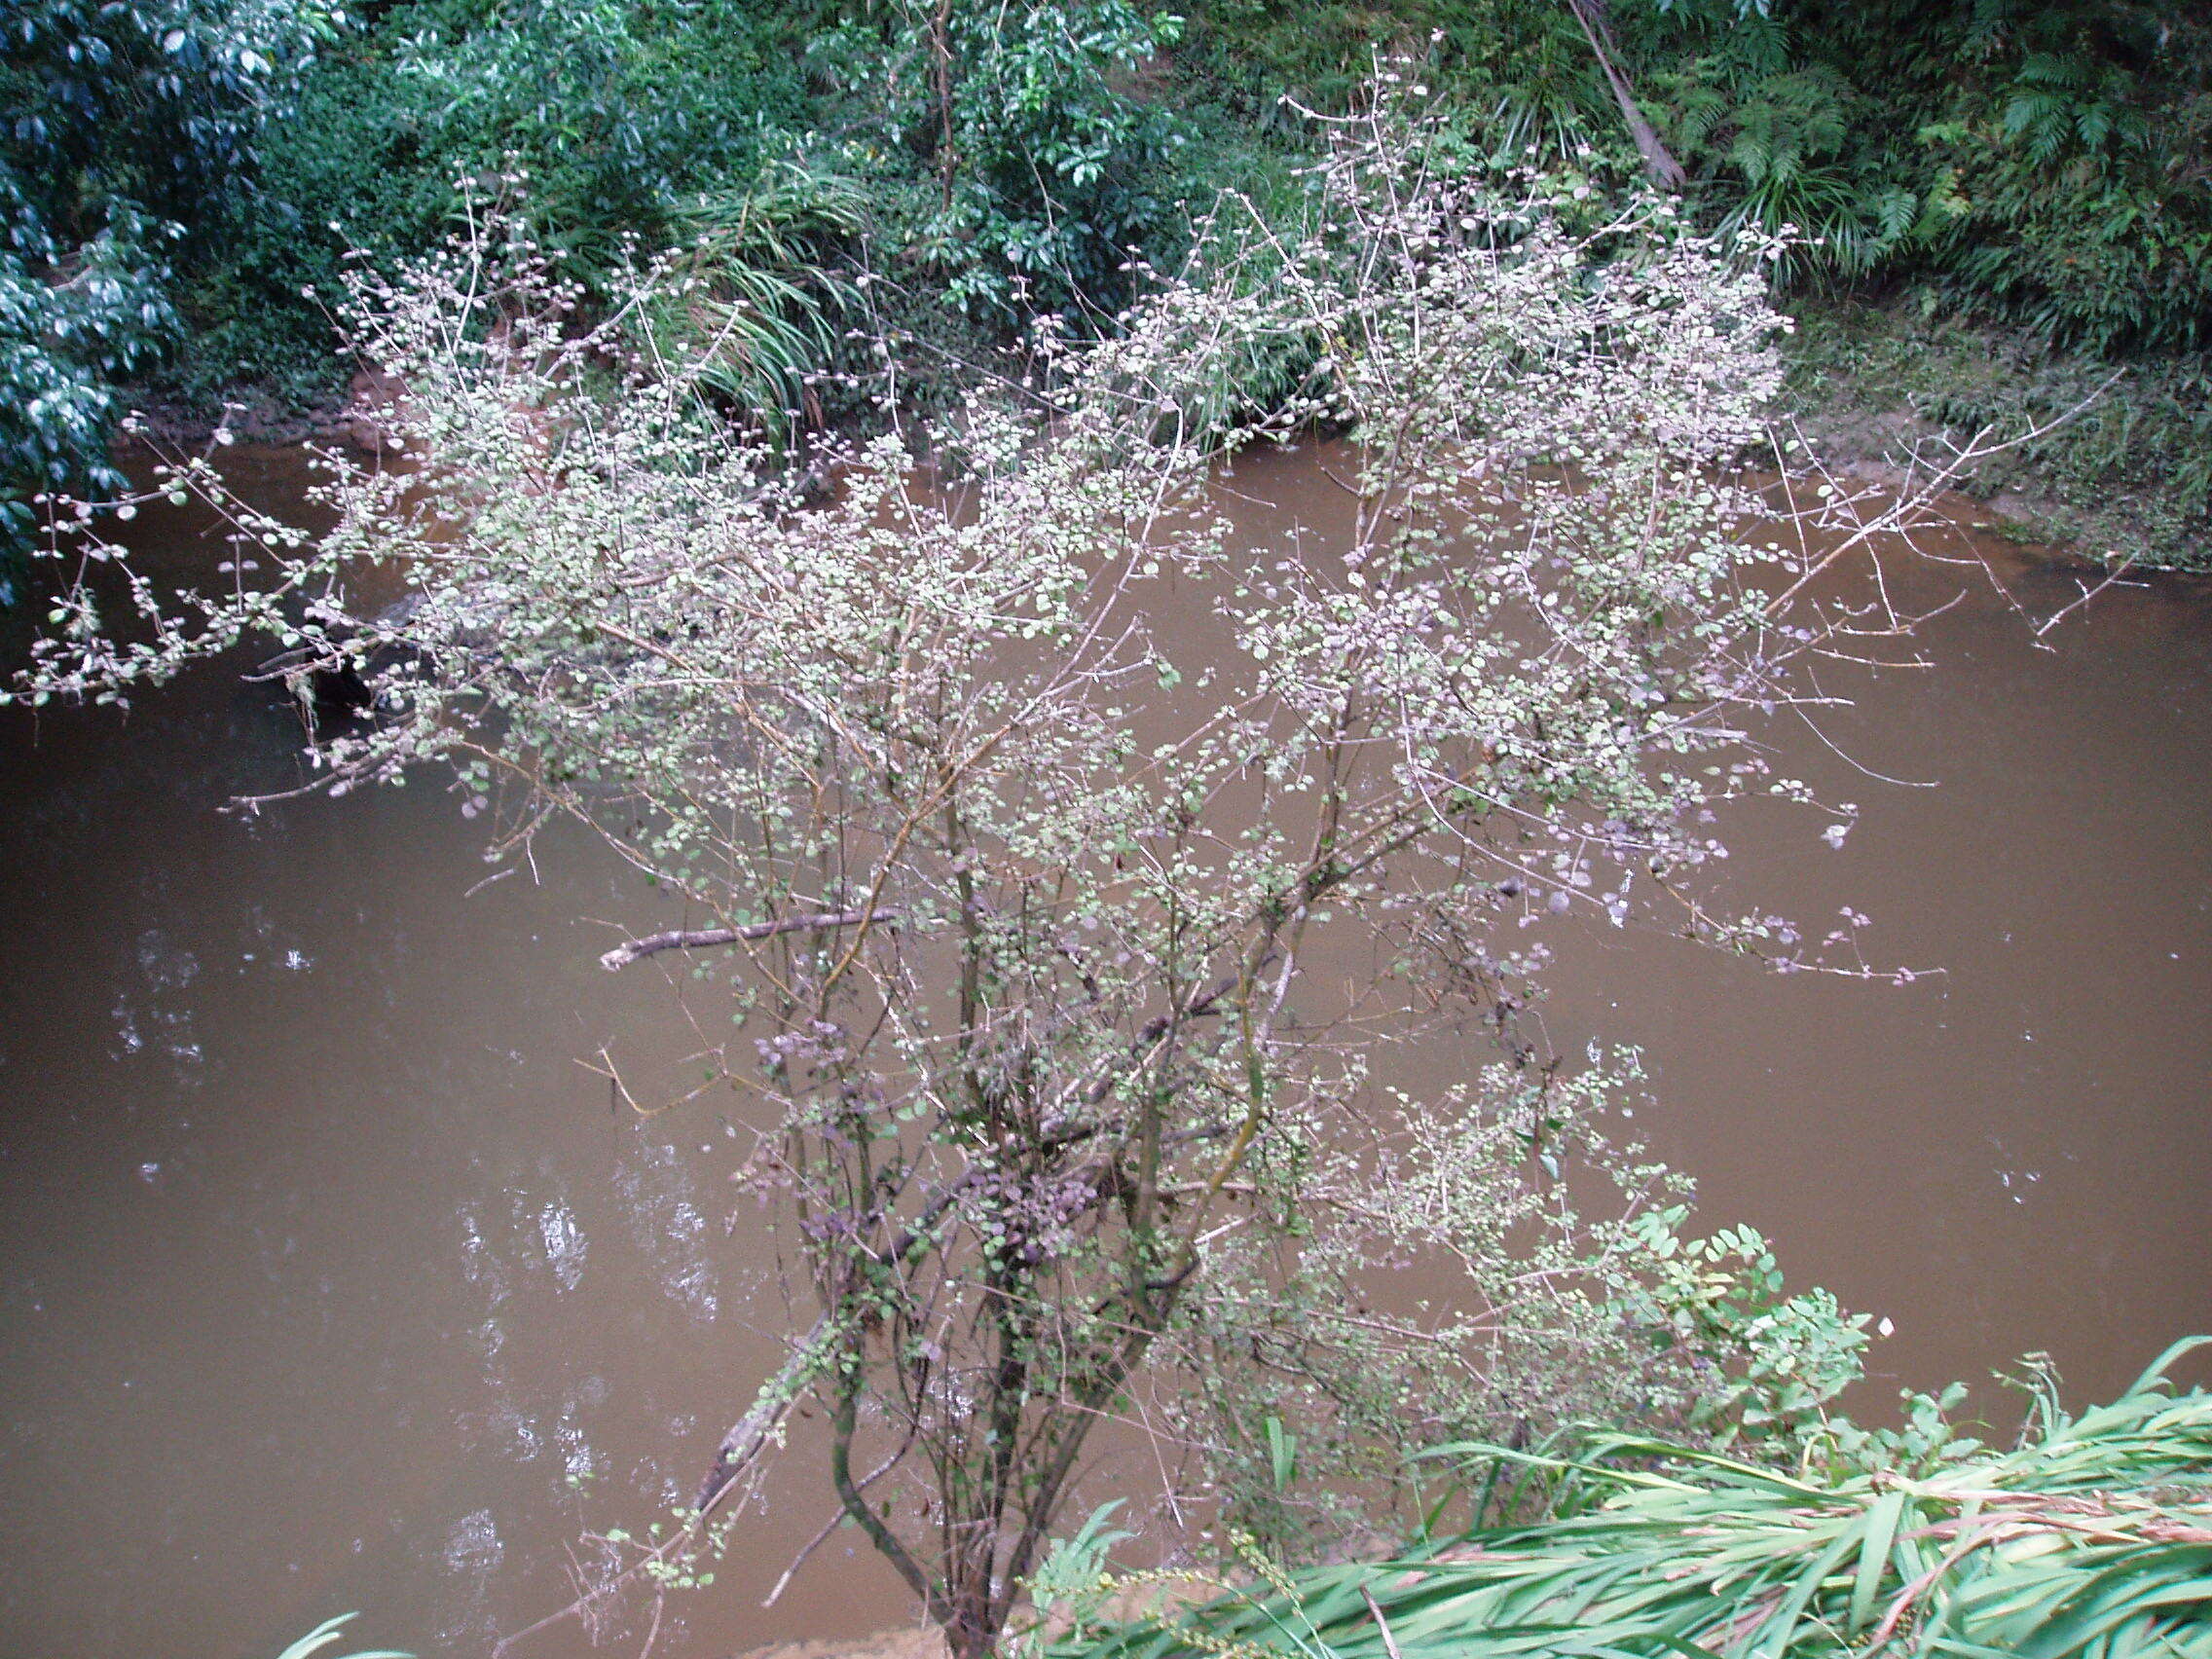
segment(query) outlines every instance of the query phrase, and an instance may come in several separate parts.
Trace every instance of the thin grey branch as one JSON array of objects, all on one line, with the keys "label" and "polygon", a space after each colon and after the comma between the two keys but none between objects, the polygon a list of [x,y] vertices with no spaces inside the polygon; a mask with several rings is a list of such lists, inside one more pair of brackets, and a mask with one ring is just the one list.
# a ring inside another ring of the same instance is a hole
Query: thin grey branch
[{"label": "thin grey branch", "polygon": [[601,967],[612,973],[644,958],[668,950],[709,948],[763,940],[793,932],[838,929],[872,923],[894,924],[901,919],[900,912],[889,910],[850,910],[785,918],[738,927],[698,930],[668,930],[626,942],[602,954]]}]

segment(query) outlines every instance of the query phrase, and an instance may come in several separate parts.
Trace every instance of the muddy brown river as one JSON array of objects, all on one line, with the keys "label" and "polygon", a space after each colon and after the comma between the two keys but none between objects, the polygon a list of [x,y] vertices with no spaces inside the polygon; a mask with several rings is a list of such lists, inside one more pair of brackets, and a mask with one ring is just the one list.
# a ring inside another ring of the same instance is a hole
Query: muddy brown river
[{"label": "muddy brown river", "polygon": [[[710,1450],[771,1361],[783,1318],[755,1223],[727,1198],[740,1137],[716,1095],[641,1122],[584,1063],[611,1049],[639,1090],[677,1091],[719,1007],[677,973],[604,974],[595,956],[626,931],[666,924],[662,903],[598,850],[555,838],[529,871],[486,883],[480,833],[436,783],[226,816],[225,799],[297,778],[301,730],[278,697],[208,669],[134,709],[0,715],[0,1653],[103,1659],[262,1659],[330,1613],[364,1608],[355,1636],[424,1655],[473,1654],[566,1599],[568,1550],[586,1527],[640,1526],[692,1489]],[[1873,1352],[1876,1391],[1984,1377],[2032,1348],[2051,1353],[2078,1400],[2118,1388],[2174,1336],[2212,1328],[2212,592],[2162,580],[2111,591],[2038,645],[1978,569],[1899,565],[1909,602],[1965,597],[1922,633],[1932,670],[1836,671],[1825,685],[1858,703],[1770,735],[1792,770],[1865,808],[1840,851],[1804,815],[1749,811],[1733,827],[1733,891],[1822,927],[1851,905],[1870,961],[1931,970],[1908,987],[1770,974],[1651,932],[1559,925],[1551,1040],[1641,1044],[1654,1095],[1637,1121],[1655,1152],[1698,1178],[1704,1222],[1749,1221],[1775,1236],[1793,1283],[1824,1283],[1895,1327]],[[786,1638],[850,1636],[912,1617],[889,1572],[836,1533],[771,1611],[759,1600],[829,1508],[802,1437],[710,1591],[679,1599],[660,1652],[718,1656]],[[1323,507],[1311,461],[1295,454],[1239,475],[1255,537]],[[2006,591],[2038,615],[2074,597],[2073,579],[1993,541],[1983,549]],[[202,523],[149,513],[136,528],[147,555],[189,568],[222,556]],[[273,497],[298,488],[296,456],[240,462]],[[516,1649],[517,1659],[588,1651],[573,1626]]]}]

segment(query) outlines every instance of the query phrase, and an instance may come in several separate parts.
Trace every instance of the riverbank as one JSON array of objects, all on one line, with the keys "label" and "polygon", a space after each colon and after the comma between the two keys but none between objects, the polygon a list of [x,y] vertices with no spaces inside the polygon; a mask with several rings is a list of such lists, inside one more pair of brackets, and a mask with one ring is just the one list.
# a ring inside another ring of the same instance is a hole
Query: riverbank
[{"label": "riverbank", "polygon": [[934,1628],[908,1627],[889,1629],[868,1636],[844,1640],[798,1641],[765,1645],[734,1655],[732,1659],[943,1659],[947,1651],[943,1639]]},{"label": "riverbank", "polygon": [[2039,434],[1969,473],[1960,488],[1986,509],[1986,528],[2007,539],[2088,563],[2199,573],[2212,571],[2212,373],[2199,358],[2177,357],[2161,363],[2119,362],[2050,351],[2016,331],[1914,316],[1899,308],[1839,302],[1799,307],[1797,332],[1785,349],[1789,370],[1781,404],[1828,466],[1876,480],[1893,475],[1913,445],[1962,444],[1980,428]]},{"label": "riverbank", "polygon": [[385,434],[380,411],[400,389],[390,377],[360,367],[342,381],[335,377],[321,392],[306,398],[288,397],[273,384],[245,383],[230,387],[213,399],[187,396],[160,385],[133,387],[126,402],[132,412],[129,440],[167,450],[197,450],[208,444],[219,427],[237,442],[276,449],[308,444],[345,443],[371,455],[384,448]]},{"label": "riverbank", "polygon": [[[1840,301],[1801,305],[1784,350],[1787,375],[1777,413],[1797,428],[1819,464],[1856,481],[1880,487],[1903,483],[1916,445],[1938,457],[1986,426],[2004,432],[2046,431],[1962,477],[1951,517],[2048,563],[2212,575],[2212,372],[2181,361],[2157,369],[2049,353],[2017,332],[1913,318],[1898,311]],[[313,399],[290,402],[274,384],[236,385],[212,402],[141,386],[131,401],[139,436],[166,449],[203,448],[220,424],[240,442],[273,447],[338,442],[374,455],[386,441],[379,410],[398,389],[388,378],[359,369]]]}]

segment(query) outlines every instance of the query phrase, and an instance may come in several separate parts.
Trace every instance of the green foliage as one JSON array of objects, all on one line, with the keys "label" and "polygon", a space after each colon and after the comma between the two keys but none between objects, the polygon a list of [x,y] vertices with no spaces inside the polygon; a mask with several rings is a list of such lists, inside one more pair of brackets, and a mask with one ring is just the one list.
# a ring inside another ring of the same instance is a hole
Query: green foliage
[{"label": "green foliage", "polygon": [[770,161],[748,186],[710,193],[678,209],[673,217],[688,247],[682,268],[690,279],[657,311],[650,329],[657,349],[668,360],[700,362],[700,386],[729,402],[738,420],[756,424],[780,443],[805,421],[820,425],[823,412],[813,383],[839,354],[839,324],[861,309],[860,287],[834,271],[838,247],[857,238],[866,224],[868,198],[856,180],[795,156]]},{"label": "green foliage", "polygon": [[[1956,312],[2023,324],[2046,341],[2101,350],[2195,350],[2212,336],[2212,175],[2202,164],[2212,124],[2212,30],[2196,8],[2123,0],[1941,0],[1833,6],[1814,0],[1644,0],[1607,7],[1626,80],[1690,176],[1690,194],[1714,224],[1774,232],[1788,225],[1807,240],[1777,269],[1791,283],[1912,283]],[[1195,68],[1261,121],[1277,92],[1337,108],[1379,47],[1420,52],[1438,85],[1484,123],[1500,158],[1577,161],[1585,149],[1632,162],[1634,154],[1589,45],[1564,0],[1378,0],[1288,10],[1242,0],[1211,0],[1194,9]]]},{"label": "green foliage", "polygon": [[202,215],[233,192],[253,166],[255,138],[312,58],[313,47],[342,23],[342,13],[268,0],[26,0],[11,8],[0,40],[0,81],[9,108],[4,156],[11,231],[78,243],[97,234],[117,203],[175,221]]},{"label": "green foliage", "polygon": [[[173,340],[177,323],[167,293],[170,272],[162,246],[174,238],[135,215],[122,210],[99,236],[72,250],[70,275],[58,277],[47,263],[0,249],[0,555],[27,544],[40,518],[37,498],[47,494],[103,495],[122,488],[125,481],[108,461],[108,444],[118,414],[114,382],[148,366]],[[14,571],[0,562],[0,605],[14,599]]]},{"label": "green foliage", "polygon": [[1597,1435],[1570,1457],[1467,1449],[1576,1477],[1574,1508],[1552,1519],[1436,1542],[1391,1560],[1263,1579],[1177,1620],[1163,1617],[1056,1649],[1066,1659],[1481,1659],[1506,1655],[1625,1658],[1708,1653],[1726,1659],[1822,1659],[1853,1653],[2034,1656],[2041,1659],[2199,1659],[2212,1653],[2212,1397],[2197,1389],[2176,1395],[2163,1373],[2199,1340],[2175,1346],[2120,1400],[2070,1419],[2046,1392],[2018,1449],[1997,1454],[1948,1437],[1932,1402],[1920,1402],[1905,1432],[1856,1441],[1857,1456],[1811,1462],[1791,1473],[1643,1438]]},{"label": "green foliage", "polygon": [[306,401],[341,373],[329,308],[343,292],[348,249],[358,246],[372,263],[392,262],[443,236],[456,209],[455,171],[435,140],[436,112],[418,87],[358,40],[329,57],[304,87],[296,112],[264,140],[267,188],[254,203],[242,234],[217,264],[197,276],[183,298],[196,331],[193,350],[171,378],[191,400],[210,404],[235,382],[265,381],[292,399]]},{"label": "green foliage", "polygon": [[1194,0],[1181,55],[1185,76],[1201,81],[1241,118],[1289,129],[1275,105],[1285,94],[1310,107],[1333,111],[1346,108],[1368,71],[1375,50],[1389,47],[1412,26],[1404,9],[1355,0],[1317,0],[1292,9],[1265,0]]},{"label": "green foliage", "polygon": [[[180,383],[203,399],[239,378],[270,379],[295,397],[329,376],[329,313],[353,256],[387,270],[434,246],[455,225],[457,180],[515,179],[537,239],[597,294],[626,260],[708,236],[727,305],[750,300],[757,324],[732,345],[730,397],[780,422],[805,365],[820,366],[851,295],[830,274],[863,230],[869,264],[1000,330],[1039,310],[1111,311],[1132,291],[1128,253],[1181,222],[1171,199],[1182,132],[1147,79],[1179,24],[1121,0],[996,8],[902,3],[816,28],[804,8],[762,9],[728,0],[416,0],[389,9],[309,80],[297,116],[271,137],[267,188],[235,250],[195,282],[188,302],[199,344]],[[806,210],[803,258],[740,251],[723,231],[756,238],[800,178],[842,181]]]},{"label": "green foliage", "polygon": [[681,221],[685,205],[704,192],[743,192],[799,121],[803,103],[792,18],[728,0],[421,0],[389,9],[308,80],[296,116],[269,135],[265,187],[234,253],[196,286],[190,304],[203,332],[186,388],[206,396],[235,379],[271,378],[296,396],[331,374],[332,307],[354,255],[387,271],[436,245],[457,224],[461,181],[516,195],[534,232],[569,273],[600,290],[626,260],[696,228]]},{"label": "green foliage", "polygon": [[1124,1501],[1116,1499],[1098,1507],[1071,1536],[1055,1539],[1029,1582],[1031,1628],[1025,1633],[1017,1650],[1028,1659],[1044,1659],[1050,1633],[1079,1641],[1104,1624],[1103,1609],[1111,1580],[1107,1569],[1113,1546],[1136,1535],[1109,1525]]},{"label": "green foliage", "polygon": [[1634,32],[1657,110],[1722,218],[1776,228],[1787,222],[1819,240],[1798,261],[1798,275],[1912,281],[1956,311],[2021,323],[2046,342],[2097,349],[2195,349],[2212,329],[2212,190],[2200,160],[2211,109],[2205,22],[2182,7],[2083,0],[2029,7],[1989,0],[1832,8],[1785,3],[1755,14],[1707,0],[1665,7]]},{"label": "green foliage", "polygon": [[41,493],[107,494],[122,484],[106,454],[118,412],[116,382],[144,372],[174,345],[180,329],[172,292],[180,253],[202,258],[253,180],[256,143],[270,118],[283,109],[316,46],[340,25],[339,13],[286,0],[21,0],[0,22],[0,549],[22,546],[37,517],[34,498]]},{"label": "green foliage", "polygon": [[1960,312],[2011,318],[2049,342],[2100,350],[2140,348],[2198,350],[2212,343],[2212,195],[2202,183],[2176,191],[2163,187],[2180,159],[2130,146],[2110,157],[2086,150],[2060,163],[2037,161],[2035,140],[1984,124],[1932,129],[1962,203],[1953,223],[1926,258],[1932,290]]},{"label": "green foliage", "polygon": [[[276,1659],[316,1659],[324,1650],[341,1641],[343,1627],[358,1615],[354,1613],[347,1613],[330,1618],[288,1646],[278,1655]],[[329,1656],[329,1659],[413,1659],[412,1655],[394,1650],[375,1650]]]},{"label": "green foliage", "polygon": [[1557,0],[1325,0],[1289,8],[1266,0],[1203,0],[1192,8],[1191,52],[1195,70],[1252,120],[1287,128],[1275,105],[1281,96],[1325,113],[1346,110],[1367,83],[1378,55],[1411,57],[1424,64],[1487,129],[1488,147],[1500,159],[1520,160],[1531,147],[1550,163],[1572,156],[1586,146],[1618,143],[1618,115],[1572,13]]},{"label": "green foliage", "polygon": [[2212,343],[2212,178],[2202,160],[2212,122],[2212,28],[2194,8],[2102,5],[2078,0],[1975,21],[1957,36],[1960,49],[1984,52],[1987,65],[1922,134],[1936,162],[1953,176],[1964,207],[1930,258],[1943,295],[1961,308],[2015,317],[2054,342],[2101,350],[2116,348],[2196,349]]},{"label": "green foliage", "polygon": [[529,177],[528,220],[568,270],[583,275],[605,274],[616,264],[626,236],[652,241],[685,193],[724,182],[754,160],[762,124],[780,109],[788,116],[793,90],[787,28],[752,7],[707,0],[427,0],[383,24],[393,69],[431,112],[430,144],[444,167],[482,175],[516,167]]},{"label": "green foliage", "polygon": [[1181,18],[1124,0],[1046,0],[1011,7],[896,0],[878,20],[850,22],[817,40],[812,54],[819,72],[857,92],[855,119],[882,132],[886,181],[897,186],[896,243],[961,309],[1004,325],[1039,310],[1113,310],[1131,292],[1128,259],[1165,221],[1168,209],[1157,189],[1157,170],[1183,141],[1179,125],[1159,99],[1142,94],[1154,59],[1180,36]]},{"label": "green foliage", "polygon": [[1686,1420],[1717,1446],[1788,1443],[1815,1430],[1829,1403],[1862,1376],[1868,1316],[1845,1314],[1831,1293],[1821,1289],[1788,1296],[1778,1261],[1767,1239],[1747,1225],[1727,1228],[1707,1238],[1685,1240],[1678,1235],[1688,1207],[1679,1205],[1641,1213],[1630,1226],[1650,1282],[1639,1287],[1630,1313],[1656,1341],[1688,1359],[1699,1379]]}]

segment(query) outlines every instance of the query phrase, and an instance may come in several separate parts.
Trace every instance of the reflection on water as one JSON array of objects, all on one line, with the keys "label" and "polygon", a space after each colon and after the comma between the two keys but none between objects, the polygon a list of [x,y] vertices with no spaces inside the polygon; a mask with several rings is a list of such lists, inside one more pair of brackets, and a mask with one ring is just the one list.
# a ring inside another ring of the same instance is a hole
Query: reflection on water
[{"label": "reflection on water", "polygon": [[[642,1122],[580,1061],[611,1046],[642,1099],[655,1077],[680,1093],[699,1026],[728,1018],[673,965],[608,977],[594,962],[617,926],[666,925],[648,894],[587,846],[549,846],[527,876],[481,887],[480,832],[436,783],[233,818],[218,803],[297,777],[298,723],[269,695],[210,672],[114,715],[8,716],[0,928],[0,1652],[266,1655],[332,1611],[367,1609],[359,1635],[429,1654],[471,1651],[560,1603],[585,1528],[641,1525],[683,1494],[771,1360],[783,1310],[758,1227],[730,1213],[739,1103],[717,1095]],[[2212,1135],[2202,1091],[2212,1054],[2212,606],[2179,586],[2111,594],[2042,651],[1975,576],[1923,570],[1924,600],[1971,591],[1928,635],[1936,673],[1826,671],[1862,704],[1776,737],[1788,769],[1867,809],[1840,849],[1801,814],[1747,815],[1731,833],[1742,891],[1814,928],[1850,927],[1873,959],[1937,969],[1908,988],[1772,976],[1651,934],[1546,917],[1518,939],[1558,952],[1561,987],[1543,1014],[1561,1048],[1598,1034],[1645,1045],[1658,1104],[1636,1120],[1659,1152],[1700,1176],[1707,1215],[1767,1228],[1798,1283],[1820,1280],[1897,1324],[1880,1367],[1922,1385],[2047,1346],[2083,1391],[2116,1387],[2173,1334],[2212,1326],[2212,1245],[2200,1218]],[[685,1601],[671,1650],[714,1654],[795,1635],[854,1633],[905,1616],[905,1600],[865,1551],[827,1547],[771,1614],[757,1601],[828,1510],[802,1445],[709,1595]],[[1318,476],[1298,457],[1240,469],[1255,535],[1326,511]],[[140,528],[177,560],[219,556],[153,513]],[[2062,603],[2058,578],[2012,570],[2032,603]],[[524,1653],[582,1652],[572,1629]]]}]

